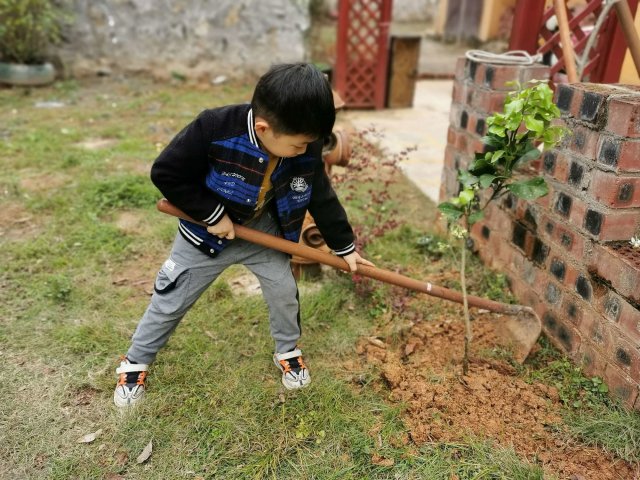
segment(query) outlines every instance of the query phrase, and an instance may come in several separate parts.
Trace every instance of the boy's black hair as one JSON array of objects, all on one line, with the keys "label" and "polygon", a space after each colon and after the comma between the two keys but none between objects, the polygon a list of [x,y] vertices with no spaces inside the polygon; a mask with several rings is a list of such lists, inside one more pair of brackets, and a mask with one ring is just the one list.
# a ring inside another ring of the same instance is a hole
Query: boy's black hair
[{"label": "boy's black hair", "polygon": [[295,135],[302,134],[320,138],[330,135],[335,121],[335,109],[331,87],[326,76],[313,65],[304,63],[274,65],[259,80],[255,88],[251,102],[254,118],[259,116],[266,119],[276,134]]}]

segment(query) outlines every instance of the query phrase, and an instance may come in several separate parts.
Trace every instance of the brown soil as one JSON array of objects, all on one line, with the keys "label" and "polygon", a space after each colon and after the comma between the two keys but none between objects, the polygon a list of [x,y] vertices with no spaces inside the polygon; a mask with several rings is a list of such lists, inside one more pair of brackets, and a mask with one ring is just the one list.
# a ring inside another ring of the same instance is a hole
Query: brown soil
[{"label": "brown soil", "polygon": [[22,204],[15,202],[5,202],[0,211],[0,241],[28,240],[36,237],[41,230],[40,226],[36,224],[34,216]]},{"label": "brown soil", "polygon": [[581,445],[561,433],[561,406],[557,390],[540,383],[529,384],[520,379],[511,365],[503,361],[481,357],[473,354],[496,346],[496,338],[490,314],[477,316],[474,322],[474,336],[469,376],[462,376],[461,364],[464,332],[462,309],[453,304],[435,321],[418,321],[407,329],[400,342],[394,345],[376,338],[364,338],[356,345],[362,361],[376,366],[380,372],[379,388],[391,390],[390,400],[407,404],[404,420],[409,429],[411,440],[418,445],[433,442],[457,442],[473,437],[488,440],[506,447],[513,447],[520,457],[542,465],[547,473],[557,475],[562,479],[627,480],[638,478],[639,469],[599,449]]}]

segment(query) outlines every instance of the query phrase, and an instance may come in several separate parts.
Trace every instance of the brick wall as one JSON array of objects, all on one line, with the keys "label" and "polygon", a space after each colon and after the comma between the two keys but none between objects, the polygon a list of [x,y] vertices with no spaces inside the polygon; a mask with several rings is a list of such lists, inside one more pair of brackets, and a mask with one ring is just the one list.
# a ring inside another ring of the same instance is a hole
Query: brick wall
[{"label": "brick wall", "polygon": [[[640,250],[631,248],[629,239],[640,232],[640,88],[619,85],[573,84],[558,86],[555,99],[570,133],[560,146],[547,152],[530,166],[531,173],[544,175],[550,189],[550,194],[532,203],[508,195],[487,209],[484,220],[473,226],[472,233],[475,246],[484,262],[507,273],[514,293],[521,303],[532,306],[541,318],[547,335],[589,374],[603,377],[612,391],[628,405],[640,409]],[[457,170],[468,166],[475,152],[483,149],[481,138],[485,131],[486,118],[495,111],[501,111],[506,91],[505,80],[548,79],[548,68],[540,65],[526,67],[487,65],[460,59],[457,66],[440,197],[443,202],[458,193]]]}]

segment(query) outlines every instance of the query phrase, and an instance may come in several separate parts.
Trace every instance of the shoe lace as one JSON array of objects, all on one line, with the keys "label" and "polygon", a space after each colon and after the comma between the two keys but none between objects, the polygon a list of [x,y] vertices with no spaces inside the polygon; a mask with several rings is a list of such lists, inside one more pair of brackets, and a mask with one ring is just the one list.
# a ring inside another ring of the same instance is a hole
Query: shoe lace
[{"label": "shoe lace", "polygon": [[[144,385],[146,377],[147,371],[133,372],[128,372],[120,374],[118,385],[125,385],[130,388],[136,385]],[[126,360],[130,363],[135,364],[135,362],[132,362],[123,356],[120,360]]]},{"label": "shoe lace", "polygon": [[280,363],[284,368],[284,372],[292,371],[297,374],[303,369],[307,368],[304,363],[303,359],[300,355],[299,357],[295,357],[287,360],[281,360]]}]

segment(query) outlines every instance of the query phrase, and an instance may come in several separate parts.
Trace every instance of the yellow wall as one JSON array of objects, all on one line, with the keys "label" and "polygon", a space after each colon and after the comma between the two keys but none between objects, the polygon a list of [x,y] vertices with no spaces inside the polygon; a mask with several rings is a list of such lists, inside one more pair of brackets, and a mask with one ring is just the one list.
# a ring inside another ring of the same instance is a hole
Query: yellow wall
[{"label": "yellow wall", "polygon": [[478,38],[482,41],[491,40],[497,36],[502,15],[507,9],[515,6],[517,0],[485,0],[483,7],[482,16],[478,31]]},{"label": "yellow wall", "polygon": [[[633,60],[631,56],[629,51],[627,50],[620,77],[620,83],[640,85],[640,78],[634,65]],[[635,23],[636,31],[640,33],[640,8],[638,8],[635,18]]]}]

